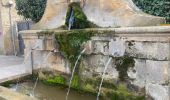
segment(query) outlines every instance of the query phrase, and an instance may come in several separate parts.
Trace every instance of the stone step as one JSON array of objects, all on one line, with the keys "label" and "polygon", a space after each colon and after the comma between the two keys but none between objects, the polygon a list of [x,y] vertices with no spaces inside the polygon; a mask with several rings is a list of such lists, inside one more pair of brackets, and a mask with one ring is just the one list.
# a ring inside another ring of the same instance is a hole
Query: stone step
[{"label": "stone step", "polygon": [[22,64],[18,65],[17,65],[5,67],[1,67],[0,70],[0,83],[7,82],[5,81],[15,80],[15,79],[29,75],[30,73],[27,72],[26,67]]},{"label": "stone step", "polygon": [[37,99],[24,95],[21,94],[13,91],[4,87],[1,87],[0,85],[0,100],[37,100]]}]

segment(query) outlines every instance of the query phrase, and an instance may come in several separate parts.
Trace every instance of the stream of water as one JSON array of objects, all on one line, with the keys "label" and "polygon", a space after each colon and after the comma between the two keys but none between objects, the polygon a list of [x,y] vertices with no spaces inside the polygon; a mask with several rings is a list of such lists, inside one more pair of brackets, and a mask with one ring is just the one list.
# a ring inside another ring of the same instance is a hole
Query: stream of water
[{"label": "stream of water", "polygon": [[102,86],[104,79],[105,74],[110,62],[111,62],[112,59],[111,56],[105,66],[104,71],[102,75],[102,79],[100,84],[99,89],[97,96],[97,99],[95,100],[99,100],[99,98]]},{"label": "stream of water", "polygon": [[80,61],[81,56],[86,50],[85,48],[80,54],[78,57],[73,69],[72,74],[70,80],[68,91],[67,90],[66,100],[68,100],[68,94],[69,96],[71,86],[72,80],[74,76],[75,70],[77,66],[79,59]]},{"label": "stream of water", "polygon": [[[44,65],[45,65],[48,59],[52,54],[52,52],[48,53],[47,55],[41,64],[39,64],[40,68],[40,72],[42,67]],[[35,88],[36,88],[38,83],[39,77],[37,77],[33,88],[32,92],[30,92],[30,96],[33,97],[35,96]]]}]

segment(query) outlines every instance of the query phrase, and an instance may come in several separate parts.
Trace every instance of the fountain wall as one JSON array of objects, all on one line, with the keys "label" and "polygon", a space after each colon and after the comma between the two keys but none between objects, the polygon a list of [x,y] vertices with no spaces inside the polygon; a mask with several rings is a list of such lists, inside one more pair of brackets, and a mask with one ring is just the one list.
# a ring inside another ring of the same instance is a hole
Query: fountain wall
[{"label": "fountain wall", "polygon": [[[86,50],[80,64],[79,69],[80,67],[79,74],[82,80],[92,79],[94,82],[101,78],[102,72],[103,74],[104,67],[109,58],[112,57],[112,60],[106,72],[105,79],[103,80],[110,81],[115,80],[113,81],[120,82],[120,71],[125,71],[118,68],[118,62],[121,63],[128,57],[132,57],[135,62],[130,62],[125,65],[125,69],[127,69],[125,73],[125,77],[128,78],[127,84],[131,84],[135,87],[137,86],[138,91],[144,89],[147,95],[151,96],[155,100],[170,100],[169,92],[170,66],[170,27],[166,26],[156,26],[154,27],[138,27],[118,28],[88,29],[94,31],[96,35],[91,37],[91,39],[82,46],[87,49]],[[65,59],[60,51],[58,50],[60,46],[53,41],[55,36],[50,33],[53,32],[58,33],[67,32],[65,31],[55,30],[50,32],[44,31],[25,31],[21,32],[26,46],[25,53],[27,54],[31,49],[35,43],[39,46],[33,51],[33,61],[32,63],[35,70],[40,68],[55,73],[61,72],[60,73],[70,74],[70,70],[71,70],[69,61]],[[54,53],[49,57],[46,63],[42,64],[43,58],[47,56],[49,52],[53,51],[54,47],[56,49]],[[93,87],[94,91],[97,88],[88,84],[88,87]],[[31,66],[31,60],[26,63]],[[132,67],[128,67],[129,65],[133,65]]]}]

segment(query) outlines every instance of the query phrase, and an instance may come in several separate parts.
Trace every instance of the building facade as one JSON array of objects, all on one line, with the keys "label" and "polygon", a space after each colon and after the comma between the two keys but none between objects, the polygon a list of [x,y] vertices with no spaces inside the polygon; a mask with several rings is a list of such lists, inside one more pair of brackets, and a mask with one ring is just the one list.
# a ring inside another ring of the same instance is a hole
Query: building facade
[{"label": "building facade", "polygon": [[17,36],[18,32],[17,27],[17,21],[19,21],[23,20],[23,18],[17,14],[17,12],[15,8],[15,0],[0,0],[0,54],[11,55],[13,55],[17,53],[18,49],[18,41]]}]

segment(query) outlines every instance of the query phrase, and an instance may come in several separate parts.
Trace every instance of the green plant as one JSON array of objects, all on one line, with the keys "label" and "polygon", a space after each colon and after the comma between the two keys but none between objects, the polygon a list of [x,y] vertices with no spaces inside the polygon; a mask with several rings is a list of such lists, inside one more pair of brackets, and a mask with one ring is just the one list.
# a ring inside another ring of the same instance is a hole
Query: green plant
[{"label": "green plant", "polygon": [[87,18],[83,11],[82,10],[81,6],[80,8],[80,3],[74,2],[72,3],[70,3],[68,7],[66,18],[66,23],[64,23],[68,26],[69,26],[69,22],[70,16],[73,10],[74,15],[73,13],[74,19],[74,20],[73,24],[72,29],[79,29],[88,27],[88,23]]},{"label": "green plant", "polygon": [[168,0],[133,0],[136,5],[142,10],[147,13],[158,16],[165,17],[167,20],[167,22],[170,22],[170,1]]},{"label": "green plant", "polygon": [[25,19],[31,19],[33,21],[38,22],[41,18],[43,16],[46,5],[47,0],[16,0],[16,5],[17,13],[20,15],[24,16]]},{"label": "green plant", "polygon": [[81,48],[82,44],[87,41],[90,40],[90,39],[92,35],[92,33],[91,32],[87,32],[82,30],[73,30],[65,33],[60,34],[56,34],[55,36],[56,40],[59,44],[60,47],[59,48],[60,51],[64,53],[65,57],[70,61],[72,67],[73,67],[76,60],[82,49]]}]

